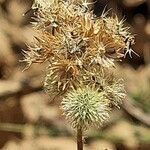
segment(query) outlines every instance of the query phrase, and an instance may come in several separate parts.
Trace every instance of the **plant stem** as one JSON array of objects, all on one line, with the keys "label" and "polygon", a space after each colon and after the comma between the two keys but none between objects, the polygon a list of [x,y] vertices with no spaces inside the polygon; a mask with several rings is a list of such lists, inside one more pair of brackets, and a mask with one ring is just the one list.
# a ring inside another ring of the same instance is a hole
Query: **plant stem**
[{"label": "plant stem", "polygon": [[82,133],[82,129],[81,128],[77,128],[77,150],[83,150],[83,146]]}]

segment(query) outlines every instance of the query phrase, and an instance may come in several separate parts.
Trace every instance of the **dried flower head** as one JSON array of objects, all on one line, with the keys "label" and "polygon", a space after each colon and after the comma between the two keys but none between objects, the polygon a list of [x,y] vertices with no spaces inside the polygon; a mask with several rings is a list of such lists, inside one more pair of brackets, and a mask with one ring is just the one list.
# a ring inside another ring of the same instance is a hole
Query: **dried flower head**
[{"label": "dried flower head", "polygon": [[80,64],[84,64],[88,65],[92,64],[99,65],[105,67],[111,67],[115,66],[114,62],[129,53],[130,57],[132,51],[131,46],[134,42],[134,38],[129,31],[129,27],[123,27],[124,20],[119,21],[118,16],[108,16],[108,12],[103,12],[101,17],[95,17],[89,9],[88,7],[91,3],[81,0],[74,0],[70,1],[60,0],[47,0],[49,1],[36,0],[31,9],[36,9],[35,14],[35,22],[33,22],[34,28],[38,35],[36,38],[39,44],[36,43],[35,48],[31,47],[27,53],[25,61],[31,64],[37,62],[43,62],[50,59],[51,60],[53,56],[56,61],[55,57],[59,57],[61,59],[70,59],[76,62],[80,60]]},{"label": "dried flower head", "polygon": [[77,66],[72,62],[68,60],[61,60],[63,61],[54,62],[49,66],[46,77],[45,81],[45,85],[44,85],[46,90],[50,95],[53,94],[62,94],[66,92],[68,90],[76,88],[76,84],[78,83],[77,78],[79,72]]},{"label": "dried flower head", "polygon": [[106,100],[102,93],[97,91],[97,90],[87,87],[83,87],[85,88],[80,88],[76,90],[69,92],[63,100],[62,103],[62,108],[64,111],[65,115],[67,119],[71,124],[73,128],[80,128],[84,130],[85,130],[89,127],[93,126],[97,127],[101,126],[104,122],[108,120],[109,116],[109,113],[110,109],[108,105],[107,98]]},{"label": "dried flower head", "polygon": [[[134,44],[134,36],[130,33],[128,28],[123,26],[124,20],[123,18],[120,22],[116,15],[112,16],[108,16],[108,11],[104,11],[100,17],[94,16],[89,8],[90,3],[86,0],[74,0],[70,1],[60,0],[36,0],[31,9],[35,9],[35,13],[36,19],[33,25],[34,29],[37,34],[35,37],[35,41],[32,46],[27,46],[29,47],[28,51],[24,51],[25,58],[26,59],[22,60],[28,63],[28,67],[33,63],[41,63],[47,60],[50,62],[46,76],[45,87],[47,92],[51,94],[57,94],[61,93],[66,94],[67,90],[76,89],[81,85],[99,88],[100,91],[105,90],[109,99],[113,99],[117,104],[123,97],[122,95],[117,97],[115,94],[124,93],[122,86],[118,81],[114,82],[115,81],[115,77],[109,74],[107,70],[111,72],[111,68],[115,67],[115,61],[119,60],[128,53],[130,54],[131,50],[131,45]],[[111,81],[109,85],[107,81],[108,75]],[[117,88],[118,85],[121,88]]]},{"label": "dried flower head", "polygon": [[136,54],[131,47],[134,43],[134,36],[129,32],[129,28],[124,26],[124,19],[120,20],[116,15],[109,16],[109,11],[103,11],[100,17],[95,16],[90,8],[91,3],[86,0],[35,0],[32,9],[34,9],[35,16],[35,20],[32,24],[34,29],[37,34],[35,37],[35,41],[32,46],[28,46],[28,51],[24,51],[25,58],[23,61],[28,63],[28,67],[33,63],[41,63],[47,61],[49,62],[49,66],[47,69],[44,85],[47,92],[51,95],[57,96],[61,94],[61,96],[65,97],[62,101],[62,107],[66,116],[69,120],[74,128],[79,128],[86,129],[92,125],[101,125],[109,116],[109,106],[115,106],[119,107],[119,105],[125,96],[125,92],[123,82],[115,77],[112,71],[115,66],[115,62],[119,61],[129,53],[131,58],[131,52]]}]

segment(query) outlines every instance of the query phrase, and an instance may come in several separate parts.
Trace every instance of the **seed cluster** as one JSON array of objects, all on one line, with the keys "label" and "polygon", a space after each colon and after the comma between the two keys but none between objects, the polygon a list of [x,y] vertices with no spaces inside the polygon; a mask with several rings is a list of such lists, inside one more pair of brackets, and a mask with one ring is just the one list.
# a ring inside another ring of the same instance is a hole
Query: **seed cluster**
[{"label": "seed cluster", "polygon": [[[87,112],[90,112],[90,104],[93,111],[91,116],[97,112],[102,99],[106,99],[105,104],[116,106],[118,106],[125,96],[124,86],[121,80],[115,79],[112,70],[115,66],[115,61],[118,61],[128,53],[131,55],[132,50],[130,45],[134,44],[134,36],[129,32],[129,28],[123,25],[125,19],[119,20],[116,15],[109,16],[109,11],[104,10],[100,17],[95,16],[89,6],[93,4],[83,0],[35,0],[32,9],[34,10],[35,18],[34,16],[35,22],[32,23],[34,29],[37,34],[35,41],[32,46],[28,46],[28,51],[24,51],[25,58],[24,61],[28,64],[27,68],[33,63],[41,63],[49,60],[49,66],[48,66],[44,84],[46,91],[51,95],[59,96],[60,95],[66,96],[62,103],[66,116],[75,116],[73,110],[80,111],[80,115],[75,115],[76,117],[71,119],[73,126],[78,126],[82,121],[82,125],[88,123],[88,120],[83,121],[85,117],[81,115],[82,113],[87,115]],[[86,96],[87,92],[93,94],[94,97]],[[87,103],[86,102],[90,103],[85,107],[79,107]],[[96,122],[102,119],[92,118]],[[79,93],[81,93],[82,98],[79,98]],[[81,109],[87,109],[86,113]],[[106,110],[105,105],[102,110]],[[90,100],[90,97],[95,100]],[[101,116],[98,111],[99,116]],[[95,103],[93,107],[93,103]]]}]

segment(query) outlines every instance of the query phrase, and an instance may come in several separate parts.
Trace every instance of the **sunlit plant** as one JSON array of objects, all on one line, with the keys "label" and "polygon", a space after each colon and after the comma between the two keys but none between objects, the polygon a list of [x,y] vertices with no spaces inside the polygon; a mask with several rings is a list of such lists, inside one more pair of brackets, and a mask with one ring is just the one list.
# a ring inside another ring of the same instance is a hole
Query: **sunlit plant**
[{"label": "sunlit plant", "polygon": [[129,53],[130,57],[132,51],[131,46],[134,42],[134,36],[129,32],[129,28],[124,26],[124,20],[119,20],[117,16],[115,15],[110,16],[108,11],[103,11],[100,17],[97,17],[89,7],[92,4],[85,0],[35,0],[35,1],[32,7],[35,16],[35,20],[32,24],[37,36],[35,37],[35,41],[32,45],[28,46],[28,51],[24,51],[25,58],[23,61],[27,63],[27,69],[33,63],[42,63],[48,60],[49,64],[46,70],[46,74],[44,83],[44,87],[47,93],[51,96],[62,98],[61,107],[67,120],[77,132],[77,150],[83,150],[82,134],[91,126],[100,127],[108,120],[112,106],[120,107],[119,106],[125,97],[125,92],[122,79],[117,79],[112,71],[115,67],[115,61],[119,61]]}]

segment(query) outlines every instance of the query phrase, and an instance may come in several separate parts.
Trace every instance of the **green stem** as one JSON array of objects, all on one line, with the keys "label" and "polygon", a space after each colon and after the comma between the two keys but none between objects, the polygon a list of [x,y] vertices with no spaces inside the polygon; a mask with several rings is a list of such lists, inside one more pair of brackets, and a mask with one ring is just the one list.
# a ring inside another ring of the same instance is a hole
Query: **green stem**
[{"label": "green stem", "polygon": [[77,150],[83,150],[83,145],[82,134],[82,130],[83,129],[79,128],[77,130]]}]

